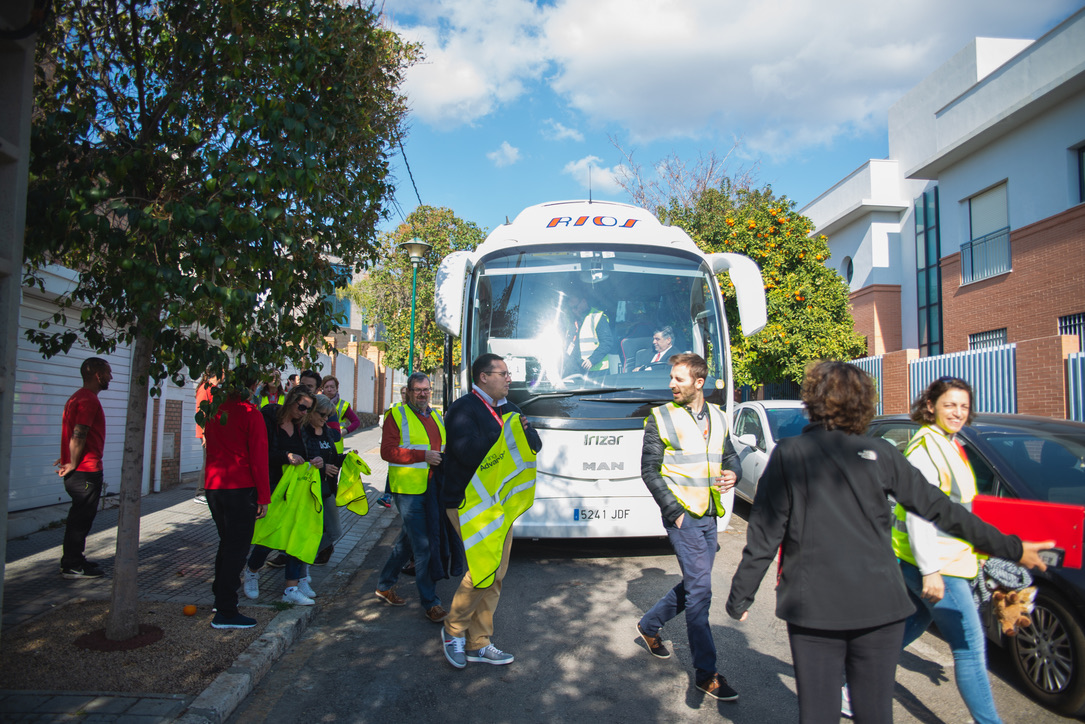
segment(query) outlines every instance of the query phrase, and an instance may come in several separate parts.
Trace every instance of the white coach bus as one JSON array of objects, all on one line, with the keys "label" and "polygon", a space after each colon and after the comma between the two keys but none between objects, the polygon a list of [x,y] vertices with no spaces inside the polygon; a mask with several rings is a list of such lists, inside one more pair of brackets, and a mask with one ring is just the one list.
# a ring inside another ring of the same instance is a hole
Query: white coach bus
[{"label": "white coach bus", "polygon": [[[488,351],[504,357],[512,376],[508,398],[530,419],[544,442],[538,460],[535,505],[515,523],[516,537],[535,538],[664,536],[659,510],[639,475],[644,420],[654,406],[670,401],[668,364],[651,364],[653,332],[669,327],[674,339],[670,354],[689,350],[705,357],[709,367],[705,398],[726,408],[731,420],[733,392],[728,328],[716,275],[725,271],[735,287],[743,333],[752,335],[766,324],[766,304],[761,274],[753,260],[739,254],[704,254],[681,228],[663,225],[644,209],[612,202],[566,201],[529,206],[510,223],[497,227],[475,251],[455,251],[442,261],[436,277],[436,322],[447,334],[462,341],[462,363],[453,370],[446,344],[445,404],[469,391],[470,362]],[[611,330],[605,356],[590,372],[581,369],[579,351],[569,348],[582,314],[572,309],[585,297],[596,314],[603,312]],[[728,515],[720,520],[721,531],[729,523],[733,492],[724,497]]]}]

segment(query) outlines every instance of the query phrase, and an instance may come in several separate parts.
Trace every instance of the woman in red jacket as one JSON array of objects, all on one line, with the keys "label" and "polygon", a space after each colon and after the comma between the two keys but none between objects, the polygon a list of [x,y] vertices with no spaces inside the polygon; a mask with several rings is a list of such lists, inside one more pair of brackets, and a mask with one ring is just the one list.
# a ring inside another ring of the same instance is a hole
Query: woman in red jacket
[{"label": "woman in red jacket", "polygon": [[220,541],[216,558],[213,588],[216,612],[211,624],[215,629],[251,628],[257,621],[238,612],[238,591],[256,520],[265,516],[270,497],[267,429],[259,409],[248,401],[257,381],[253,376],[229,392],[226,400],[204,427],[206,456],[204,485],[207,503],[218,530]]}]

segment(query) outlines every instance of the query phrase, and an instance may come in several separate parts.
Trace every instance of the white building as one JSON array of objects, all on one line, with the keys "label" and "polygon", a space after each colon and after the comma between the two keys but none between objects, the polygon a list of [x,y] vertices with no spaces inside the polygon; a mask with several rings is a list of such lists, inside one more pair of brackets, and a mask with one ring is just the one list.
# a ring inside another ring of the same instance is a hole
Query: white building
[{"label": "white building", "polygon": [[829,240],[833,265],[849,282],[857,331],[866,335],[871,356],[911,348],[926,356],[1009,342],[1021,342],[1080,332],[1085,325],[1085,43],[1085,13],[1082,9],[1037,40],[977,38],[892,106],[888,121],[889,158],[868,161],[801,210]]}]

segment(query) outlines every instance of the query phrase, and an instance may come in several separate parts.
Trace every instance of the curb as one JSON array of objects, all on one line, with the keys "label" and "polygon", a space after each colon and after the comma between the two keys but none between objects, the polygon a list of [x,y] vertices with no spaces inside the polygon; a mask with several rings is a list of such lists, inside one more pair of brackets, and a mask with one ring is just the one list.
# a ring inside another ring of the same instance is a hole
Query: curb
[{"label": "curb", "polygon": [[[252,692],[271,668],[304,632],[321,607],[319,603],[313,606],[293,607],[277,614],[268,625],[264,633],[242,652],[231,667],[222,673],[200,694],[188,706],[175,721],[179,724],[223,724]],[[323,595],[335,595],[353,578],[372,549],[398,516],[389,515],[376,518],[371,528],[337,568],[336,574],[350,570],[350,575],[331,575],[327,582],[336,581],[338,585],[329,585]]]}]

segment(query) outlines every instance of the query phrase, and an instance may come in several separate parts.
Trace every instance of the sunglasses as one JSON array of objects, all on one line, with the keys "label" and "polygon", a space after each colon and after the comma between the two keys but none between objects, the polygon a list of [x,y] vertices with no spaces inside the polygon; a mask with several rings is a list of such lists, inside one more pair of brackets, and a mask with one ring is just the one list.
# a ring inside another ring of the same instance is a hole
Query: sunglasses
[{"label": "sunglasses", "polygon": [[306,405],[299,403],[297,403],[297,409],[301,412],[307,412],[311,407],[311,405]]}]

